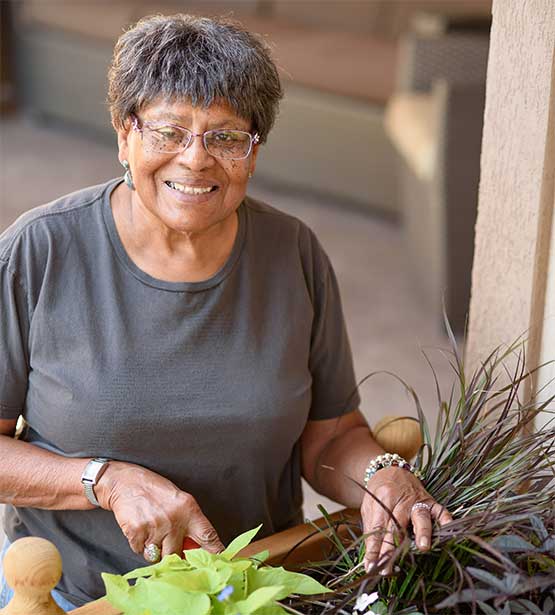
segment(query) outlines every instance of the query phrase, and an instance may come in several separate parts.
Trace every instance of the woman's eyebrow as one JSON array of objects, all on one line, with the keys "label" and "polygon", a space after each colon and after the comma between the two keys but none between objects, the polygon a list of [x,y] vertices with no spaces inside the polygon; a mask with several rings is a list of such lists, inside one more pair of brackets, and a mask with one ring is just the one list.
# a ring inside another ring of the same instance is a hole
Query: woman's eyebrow
[{"label": "woman's eyebrow", "polygon": [[182,116],[175,115],[171,113],[165,112],[154,112],[151,117],[148,118],[149,121],[163,122],[168,121],[166,122],[174,123],[179,125],[183,125],[187,123],[187,119]]},{"label": "woman's eyebrow", "polygon": [[[160,112],[158,113],[154,113],[151,119],[153,121],[168,121],[171,123],[184,127],[191,123],[191,118],[181,116],[166,112]],[[228,127],[233,128],[237,128],[237,120],[230,118],[218,122],[214,122],[211,126],[212,129],[224,128]]]}]

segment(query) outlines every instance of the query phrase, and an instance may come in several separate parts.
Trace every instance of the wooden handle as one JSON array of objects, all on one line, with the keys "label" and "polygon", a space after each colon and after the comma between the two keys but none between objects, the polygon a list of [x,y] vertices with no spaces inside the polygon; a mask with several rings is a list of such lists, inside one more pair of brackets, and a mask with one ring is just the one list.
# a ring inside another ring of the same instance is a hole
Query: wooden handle
[{"label": "wooden handle", "polygon": [[15,541],[7,551],[3,561],[4,575],[8,585],[14,590],[14,595],[8,606],[0,610],[1,615],[63,615],[64,611],[56,604],[50,593],[59,581],[62,574],[62,564],[61,557],[56,547],[45,539],[33,537],[26,537]]},{"label": "wooden handle", "polygon": [[[301,524],[252,543],[238,554],[242,557],[251,557],[264,550],[269,550],[270,556],[265,563],[275,566],[282,566],[288,569],[295,570],[301,564],[311,561],[320,561],[327,558],[334,547],[330,539],[331,533],[324,518],[320,518],[310,523]],[[348,524],[359,523],[360,519],[359,511],[352,509],[344,509],[329,515],[331,521],[338,524],[337,533],[346,540],[350,537],[348,530]],[[319,528],[323,531],[317,532],[314,526]]]}]

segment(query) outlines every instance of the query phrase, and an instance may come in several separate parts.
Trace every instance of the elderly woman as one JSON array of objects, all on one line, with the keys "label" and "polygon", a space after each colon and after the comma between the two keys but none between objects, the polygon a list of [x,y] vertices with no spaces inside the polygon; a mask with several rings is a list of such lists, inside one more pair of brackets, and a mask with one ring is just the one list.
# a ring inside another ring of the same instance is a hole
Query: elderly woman
[{"label": "elderly woman", "polygon": [[[180,553],[186,536],[215,553],[233,536],[262,522],[265,535],[302,521],[301,475],[321,493],[348,506],[361,508],[367,537],[366,567],[374,565],[391,549],[392,511],[401,527],[413,524],[419,548],[429,548],[433,518],[444,524],[450,515],[428,495],[408,464],[384,459],[361,413],[336,279],[329,260],[312,232],[299,220],[245,195],[261,145],[266,141],[282,95],[278,72],[261,40],[226,21],[179,15],[146,18],[119,38],[109,76],[109,102],[125,177],[75,192],[25,214],[0,237],[0,459],[0,501],[7,503],[4,526],[8,541],[31,535],[51,539],[61,551],[65,572],[55,597],[66,610],[103,594],[101,571],[122,572],[171,553]],[[19,439],[13,437],[20,413],[27,425]],[[347,476],[362,483],[365,473],[369,494]],[[10,596],[4,582],[3,602]]]}]

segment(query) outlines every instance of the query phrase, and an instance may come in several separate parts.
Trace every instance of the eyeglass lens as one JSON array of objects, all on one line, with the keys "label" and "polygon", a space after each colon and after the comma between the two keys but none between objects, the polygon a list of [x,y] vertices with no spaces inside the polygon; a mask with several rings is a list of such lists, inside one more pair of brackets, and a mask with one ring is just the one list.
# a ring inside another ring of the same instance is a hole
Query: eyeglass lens
[{"label": "eyeglass lens", "polygon": [[[224,130],[213,130],[205,132],[203,136],[204,147],[210,155],[221,158],[234,159],[245,158],[250,153],[252,137],[248,132],[226,129]],[[176,153],[185,149],[189,146],[193,138],[193,133],[187,129],[170,126],[144,126],[143,131],[144,144],[152,151],[163,153]]]}]

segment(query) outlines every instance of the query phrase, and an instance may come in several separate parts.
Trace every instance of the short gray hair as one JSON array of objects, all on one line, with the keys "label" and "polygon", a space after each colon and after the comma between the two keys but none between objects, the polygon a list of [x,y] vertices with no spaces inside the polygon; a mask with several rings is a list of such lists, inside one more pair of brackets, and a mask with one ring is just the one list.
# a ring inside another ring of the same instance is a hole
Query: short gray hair
[{"label": "short gray hair", "polygon": [[274,122],[283,93],[277,69],[270,55],[268,45],[259,37],[243,29],[238,23],[225,19],[215,19],[182,14],[169,16],[157,15],[144,18],[120,36],[116,44],[108,78],[108,98],[113,126],[121,128],[128,117],[158,99],[173,100],[185,99],[194,106],[207,107],[223,99],[239,117],[251,122],[253,132],[258,132],[261,142],[265,141]]}]

